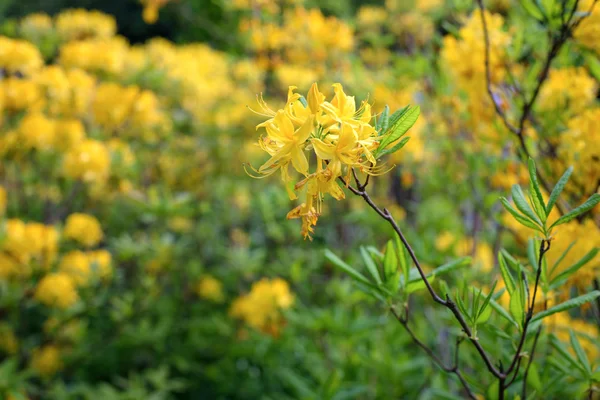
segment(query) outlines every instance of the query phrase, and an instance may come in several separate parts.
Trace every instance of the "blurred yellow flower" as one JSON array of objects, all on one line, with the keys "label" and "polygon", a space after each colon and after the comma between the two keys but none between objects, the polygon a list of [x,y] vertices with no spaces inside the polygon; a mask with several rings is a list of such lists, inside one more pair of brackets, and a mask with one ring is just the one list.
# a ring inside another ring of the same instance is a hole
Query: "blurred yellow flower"
[{"label": "blurred yellow flower", "polygon": [[35,289],[35,298],[39,301],[47,306],[61,309],[65,309],[70,307],[78,301],[79,297],[76,290],[75,285],[71,277],[64,273],[51,273],[43,277]]},{"label": "blurred yellow flower", "polygon": [[63,162],[63,169],[66,176],[73,179],[79,179],[89,183],[102,183],[107,179],[110,171],[110,154],[104,143],[96,140],[86,139],[75,145],[65,154]]},{"label": "blurred yellow flower", "polygon": [[239,297],[232,303],[229,313],[232,317],[239,318],[252,327],[277,337],[285,322],[280,311],[287,309],[293,304],[294,298],[290,290],[287,282],[279,278],[271,279],[264,278],[252,285],[250,293]]},{"label": "blurred yellow flower", "polygon": [[30,367],[43,377],[50,377],[60,371],[63,367],[63,363],[61,357],[61,352],[58,346],[53,344],[50,344],[33,350],[30,362]]},{"label": "blurred yellow flower", "polygon": [[67,218],[63,233],[65,237],[76,241],[87,247],[92,247],[98,244],[103,238],[103,232],[100,223],[94,216],[81,213],[73,213]]},{"label": "blurred yellow flower", "polygon": [[204,275],[200,280],[195,287],[195,291],[197,295],[204,299],[219,303],[224,300],[224,295],[223,291],[222,284],[219,280],[214,277],[210,275]]}]

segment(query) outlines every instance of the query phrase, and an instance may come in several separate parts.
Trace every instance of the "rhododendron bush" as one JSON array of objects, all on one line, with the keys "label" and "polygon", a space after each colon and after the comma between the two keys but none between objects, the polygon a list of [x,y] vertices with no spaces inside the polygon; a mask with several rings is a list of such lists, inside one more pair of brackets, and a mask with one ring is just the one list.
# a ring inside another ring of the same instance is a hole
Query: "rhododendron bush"
[{"label": "rhododendron bush", "polygon": [[[595,0],[440,0],[319,2],[307,0],[140,0],[98,2],[99,10],[56,5],[0,4],[0,81],[0,399],[210,399],[565,398],[600,399],[600,100],[600,7]],[[137,25],[156,33],[142,37],[132,34]],[[116,9],[114,5],[127,6],[127,18]]]}]

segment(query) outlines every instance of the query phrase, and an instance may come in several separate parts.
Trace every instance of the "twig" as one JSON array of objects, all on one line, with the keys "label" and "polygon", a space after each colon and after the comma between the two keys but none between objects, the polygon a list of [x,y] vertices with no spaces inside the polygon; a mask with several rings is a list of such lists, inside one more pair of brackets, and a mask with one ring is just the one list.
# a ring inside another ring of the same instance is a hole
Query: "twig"
[{"label": "twig", "polygon": [[458,378],[470,399],[476,399],[476,397],[470,388],[466,380],[458,367],[458,354],[460,341],[458,337],[455,358],[456,360],[454,365],[450,367],[446,366],[438,356],[433,351],[433,350],[420,340],[408,325],[408,321],[397,313],[396,309],[392,306],[390,309],[392,313],[401,324],[411,337],[414,342],[425,351],[425,352],[443,371],[450,373],[455,374]]},{"label": "twig", "polygon": [[[568,17],[561,25],[558,35],[551,38],[551,44],[531,97],[527,101],[525,93],[520,93],[523,99],[523,103],[520,117],[516,126],[510,122],[506,114],[502,109],[496,100],[496,97],[492,89],[492,83],[490,65],[490,41],[483,0],[476,0],[479,7],[483,30],[485,50],[485,65],[486,87],[489,96],[494,106],[496,113],[501,119],[508,130],[518,137],[519,143],[520,151],[526,160],[531,155],[525,140],[524,130],[526,121],[530,118],[531,112],[544,84],[548,77],[551,66],[553,61],[558,55],[563,46],[574,30],[584,18],[581,18],[574,22],[573,19],[578,6],[579,0],[575,1],[572,8],[568,13]],[[552,188],[544,177],[538,172],[540,181],[546,190],[550,192]],[[562,204],[556,204],[563,215],[565,213]],[[592,10],[597,0],[595,0],[590,10]],[[506,67],[510,70],[510,66],[507,63]],[[563,9],[563,16],[566,10]]]},{"label": "twig", "polygon": [[542,326],[540,326],[537,331],[534,340],[528,362],[524,372],[522,390],[521,399],[526,399],[527,398],[526,393],[527,395],[527,379],[530,367],[531,367],[534,358],[535,352],[540,335],[542,330]]},{"label": "twig", "polygon": [[412,248],[406,239],[402,231],[389,211],[385,207],[383,210],[376,205],[365,190],[358,190],[345,181],[341,176],[339,180],[353,193],[358,196],[362,197],[365,201],[373,210],[390,224],[400,239],[415,265],[431,297],[435,302],[444,306],[450,310],[471,342],[475,347],[490,372],[497,378],[506,378],[505,374],[496,368],[488,355],[479,342],[474,336],[464,317],[459,310],[455,302],[447,294],[445,300],[440,297],[433,288],[426,275]]}]

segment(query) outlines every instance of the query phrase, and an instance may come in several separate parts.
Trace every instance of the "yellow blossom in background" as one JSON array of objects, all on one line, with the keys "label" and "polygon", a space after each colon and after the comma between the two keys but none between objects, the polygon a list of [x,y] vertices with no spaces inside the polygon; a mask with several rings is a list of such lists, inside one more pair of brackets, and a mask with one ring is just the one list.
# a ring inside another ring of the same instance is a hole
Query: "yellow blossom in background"
[{"label": "yellow blossom in background", "polygon": [[28,147],[40,150],[50,150],[56,141],[55,138],[55,126],[54,121],[47,118],[41,113],[35,112],[26,115],[21,121],[18,131],[22,139],[25,146]]},{"label": "yellow blossom in background", "polygon": [[63,119],[54,121],[54,138],[55,142],[52,146],[63,151],[67,150],[82,142],[85,138],[86,134],[84,125],[79,119]]},{"label": "yellow blossom in background", "polygon": [[416,8],[420,11],[425,13],[438,10],[438,9],[444,5],[444,0],[416,0],[415,3]]},{"label": "yellow blossom in background", "polygon": [[584,68],[580,67],[570,67],[550,70],[548,78],[540,93],[540,97],[539,106],[542,110],[552,112],[560,111],[570,113],[576,113],[581,111],[592,104],[595,100],[598,89],[598,85],[595,79],[590,76]]},{"label": "yellow blossom in background", "polygon": [[34,13],[26,16],[21,19],[19,26],[20,30],[25,37],[31,38],[35,38],[46,34],[51,31],[53,27],[53,23],[52,19],[48,14],[44,13]]},{"label": "yellow blossom in background", "polygon": [[93,273],[98,276],[102,279],[107,279],[111,277],[113,273],[112,266],[112,256],[109,251],[103,249],[99,249],[101,250],[88,251],[86,255],[90,264],[90,267]]},{"label": "yellow blossom in background", "polygon": [[579,3],[578,11],[583,12],[588,12],[592,10],[591,14],[585,18],[583,20],[574,31],[574,39],[582,45],[600,54],[600,8],[593,4],[595,0],[581,0]]},{"label": "yellow blossom in background", "polygon": [[[593,220],[589,219],[581,223],[574,221],[561,225],[555,229],[555,238],[549,251],[546,256],[548,263],[550,278],[555,277],[566,269],[573,265],[589,252],[596,248],[600,248],[600,230]],[[600,254],[593,258],[569,278],[570,287],[572,284],[584,291],[590,286],[594,278],[600,276]],[[557,266],[556,264],[567,250],[569,250]]]},{"label": "yellow blossom in background", "polygon": [[64,40],[79,40],[93,38],[108,38],[114,36],[117,29],[114,17],[98,11],[90,11],[82,9],[65,10],[58,14],[55,19],[55,23],[57,31]]},{"label": "yellow blossom in background", "polygon": [[127,41],[121,37],[110,37],[112,38],[92,39],[70,42],[61,47],[59,63],[66,68],[80,68],[89,72],[99,72],[118,75],[124,71],[127,54],[129,50]]},{"label": "yellow blossom in background", "polygon": [[0,89],[3,93],[2,97],[3,97],[4,108],[10,111],[20,111],[27,110],[32,111],[40,109],[43,104],[42,94],[39,87],[33,82],[29,80],[20,79],[13,77],[8,77],[10,78],[0,80]]},{"label": "yellow blossom in background", "polygon": [[103,232],[100,223],[94,216],[81,213],[73,213],[67,218],[63,234],[67,238],[72,239],[87,247],[92,247],[98,244],[103,238]]},{"label": "yellow blossom in background", "polygon": [[[480,11],[476,10],[469,18],[466,23],[459,31],[459,38],[449,35],[444,37],[441,55],[444,65],[448,67],[452,75],[457,78],[461,87],[468,87],[470,82],[476,82],[483,86],[485,82],[485,48],[483,30]],[[506,57],[506,49],[511,41],[510,34],[503,30],[504,20],[500,14],[492,14],[486,11],[484,15],[486,19],[490,43],[490,70],[493,83],[499,83],[504,77],[506,72],[504,65]]]},{"label": "yellow blossom in background", "polygon": [[107,179],[110,171],[110,154],[105,144],[99,141],[90,139],[86,139],[72,147],[65,155],[63,161],[63,169],[66,176],[73,179],[79,179],[88,183],[102,183]]},{"label": "yellow blossom in background", "polygon": [[569,120],[567,124],[567,131],[562,133],[559,138],[560,144],[558,149],[559,157],[568,165],[573,165],[575,169],[573,180],[582,187],[583,195],[596,192],[600,181],[600,168],[598,168],[598,161],[600,158],[600,132],[598,129],[598,121],[600,121],[600,107],[594,107],[586,110],[579,115]]},{"label": "yellow blossom in background", "polygon": [[199,297],[218,303],[224,301],[224,295],[223,291],[222,284],[219,280],[214,277],[210,275],[207,275],[202,277],[195,287],[195,291]]},{"label": "yellow blossom in background", "polygon": [[229,313],[232,317],[238,318],[242,320],[251,327],[274,336],[278,336],[285,322],[280,311],[287,309],[293,304],[294,298],[290,290],[287,282],[279,278],[271,279],[264,278],[253,284],[249,293],[235,299],[231,306]]},{"label": "yellow blossom in background", "polygon": [[49,377],[60,371],[63,367],[61,352],[58,346],[53,344],[50,344],[33,350],[30,362],[30,367],[43,377]]},{"label": "yellow blossom in background", "polygon": [[142,16],[145,22],[149,24],[154,24],[158,19],[159,9],[168,3],[171,0],[140,0],[140,1],[144,7]]},{"label": "yellow blossom in background", "polygon": [[47,306],[61,309],[65,309],[70,307],[78,301],[79,297],[76,290],[74,282],[70,276],[64,273],[52,273],[44,276],[38,284],[35,290],[35,299]]},{"label": "yellow blossom in background", "polygon": [[2,323],[0,326],[0,352],[8,355],[16,354],[19,349],[19,342],[13,330],[9,324]]},{"label": "yellow blossom in background", "polygon": [[12,39],[4,36],[0,36],[0,69],[3,69],[10,74],[18,73],[29,76],[42,67],[44,63],[41,54],[37,48],[30,42],[18,39]]},{"label": "yellow blossom in background", "polygon": [[357,21],[358,25],[362,28],[380,28],[387,19],[388,15],[387,11],[383,8],[374,6],[363,6],[358,10],[357,17]]},{"label": "yellow blossom in background", "polygon": [[90,278],[90,264],[86,255],[81,251],[72,251],[63,255],[59,265],[59,271],[70,276],[75,284],[79,286],[87,284]]}]

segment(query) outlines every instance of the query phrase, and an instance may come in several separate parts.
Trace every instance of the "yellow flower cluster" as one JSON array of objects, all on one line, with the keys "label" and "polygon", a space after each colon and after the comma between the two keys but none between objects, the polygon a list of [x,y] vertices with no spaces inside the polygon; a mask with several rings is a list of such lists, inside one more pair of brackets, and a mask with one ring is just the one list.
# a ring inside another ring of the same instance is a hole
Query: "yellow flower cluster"
[{"label": "yellow flower cluster", "polygon": [[71,276],[63,272],[58,272],[45,275],[38,284],[35,291],[35,299],[47,306],[62,309],[67,309],[76,303],[79,298],[74,281]]},{"label": "yellow flower cluster", "polygon": [[[352,28],[343,21],[332,16],[324,16],[320,9],[307,9],[300,7],[286,9],[283,13],[283,20],[281,24],[257,18],[246,19],[241,22],[240,29],[243,33],[247,33],[251,46],[258,54],[257,58],[261,68],[273,68],[283,89],[290,80],[284,78],[293,72],[301,75],[295,82],[310,82],[315,73],[318,80],[324,77],[325,71],[331,68],[343,68],[348,66],[348,56],[354,47],[354,34]],[[285,69],[278,73],[279,68]]]},{"label": "yellow flower cluster", "polygon": [[579,25],[574,32],[574,37],[576,41],[600,54],[600,8],[593,4],[595,0],[583,0],[579,2],[579,12],[588,12],[592,10],[591,15],[587,16]]},{"label": "yellow flower cluster", "polygon": [[49,344],[34,350],[31,357],[30,363],[30,367],[40,375],[45,377],[49,377],[60,371],[63,367],[61,351],[57,345]]},{"label": "yellow flower cluster", "polygon": [[31,273],[31,267],[33,266],[44,269],[48,268],[56,258],[58,247],[58,240],[59,236],[57,231],[54,227],[34,222],[27,222],[17,219],[7,219],[4,235],[4,239],[0,244],[0,279],[8,279],[26,277]]},{"label": "yellow flower cluster", "polygon": [[158,19],[159,10],[171,0],[140,0],[144,8],[142,16],[144,21],[149,24],[154,24]]},{"label": "yellow flower cluster", "polygon": [[[294,92],[295,88],[290,86],[286,106],[276,112],[269,108],[262,98],[258,98],[263,114],[269,119],[256,127],[264,128],[267,134],[259,139],[259,146],[272,157],[257,170],[259,174],[267,176],[279,171],[291,199],[296,199],[296,190],[306,189],[305,202],[288,213],[288,219],[302,218],[302,227],[301,231],[305,238],[309,238],[322,211],[322,200],[327,193],[337,200],[345,199],[345,195],[337,180],[343,177],[349,183],[354,169],[371,174],[382,171],[372,153],[378,148],[380,139],[371,123],[372,117],[370,104],[364,100],[358,110],[354,97],[346,95],[341,84],[333,84],[335,94],[331,100],[327,102],[315,83],[311,87],[305,101],[302,96]],[[289,170],[290,164],[303,178],[296,183]],[[315,163],[311,167],[306,151],[313,151],[315,155]]]},{"label": "yellow flower cluster", "polygon": [[271,279],[264,278],[253,284],[249,293],[234,300],[229,312],[231,316],[242,320],[251,327],[274,336],[278,336],[285,322],[283,317],[281,311],[287,309],[293,304],[294,298],[286,281],[279,278]]},{"label": "yellow flower cluster", "polygon": [[[475,10],[466,23],[459,31],[459,38],[449,35],[444,37],[441,54],[442,62],[446,68],[450,69],[452,76],[457,79],[460,86],[465,89],[477,83],[482,89],[485,82],[485,47],[483,27],[480,12]],[[488,31],[490,44],[490,65],[491,79],[494,84],[502,81],[505,75],[505,69],[506,49],[511,42],[510,34],[503,30],[504,20],[502,16],[497,14],[492,14],[486,11],[484,15]]]},{"label": "yellow flower cluster", "polygon": [[214,277],[210,275],[205,275],[207,276],[202,277],[195,287],[195,291],[199,297],[218,303],[224,301],[224,295],[223,291],[222,284],[219,280]]},{"label": "yellow flower cluster", "polygon": [[598,190],[598,183],[600,180],[600,168],[598,168],[598,161],[600,158],[600,132],[598,129],[598,121],[600,121],[600,107],[590,108],[568,121],[567,126],[567,131],[561,134],[558,152],[561,159],[568,165],[573,165],[578,174],[574,177],[582,190],[582,194],[587,195]]},{"label": "yellow flower cluster", "polygon": [[[553,268],[555,264],[566,251],[569,250],[557,266],[550,273],[552,278],[557,275],[580,260],[584,255],[595,248],[600,248],[600,230],[591,218],[583,222],[572,221],[557,228],[556,239],[552,243],[552,247],[546,256],[548,261],[549,269]],[[598,255],[576,272],[569,280],[569,286],[575,286],[579,288],[584,289],[588,287],[595,277],[600,276],[600,256]]]},{"label": "yellow flower cluster", "polygon": [[66,238],[72,239],[87,247],[92,247],[98,244],[103,238],[103,233],[99,221],[93,216],[81,213],[74,213],[67,218],[65,227],[63,233]]},{"label": "yellow flower cluster", "polygon": [[598,88],[596,80],[590,76],[584,68],[580,67],[570,67],[568,68],[554,69],[550,70],[548,78],[543,87],[540,93],[539,107],[543,110],[552,112],[559,111],[569,114],[577,113],[583,110],[594,102]]},{"label": "yellow flower cluster", "polygon": [[91,39],[76,41],[72,41],[64,45],[61,49],[59,63],[66,68],[72,68],[77,67],[90,72],[96,72],[117,75],[124,72],[129,54],[129,49],[127,41],[121,37],[108,37],[110,38]]},{"label": "yellow flower cluster", "polygon": [[77,286],[85,286],[94,278],[106,279],[112,276],[111,264],[112,260],[111,254],[105,250],[100,250],[84,252],[77,250],[66,253],[63,255],[59,264],[59,271],[71,277]]},{"label": "yellow flower cluster", "polygon": [[42,67],[44,63],[40,52],[34,45],[27,41],[18,39],[11,39],[4,36],[0,36],[0,69],[4,69],[7,73],[12,74],[19,73],[27,76],[31,75]]},{"label": "yellow flower cluster", "polygon": [[63,39],[68,41],[75,40],[81,40],[93,38],[108,38],[116,35],[116,22],[113,17],[98,11],[90,11],[82,9],[64,10],[56,16],[55,21],[56,30]]}]

